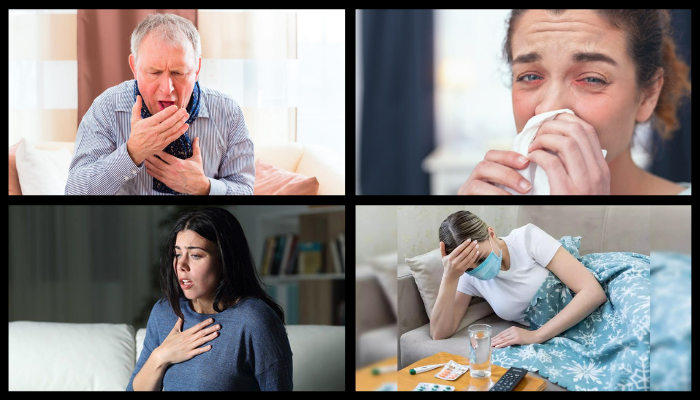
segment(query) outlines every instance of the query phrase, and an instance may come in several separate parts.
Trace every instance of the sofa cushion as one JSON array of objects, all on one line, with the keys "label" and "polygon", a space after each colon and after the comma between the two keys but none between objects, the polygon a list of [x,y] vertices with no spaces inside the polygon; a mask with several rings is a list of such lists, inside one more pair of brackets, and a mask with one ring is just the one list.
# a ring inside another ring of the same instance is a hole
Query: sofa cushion
[{"label": "sofa cushion", "polygon": [[9,323],[9,342],[8,346],[9,370],[9,390],[50,390],[54,391],[71,390],[121,391],[125,390],[135,365],[135,348],[134,331],[131,326],[123,324],[81,324],[19,321]]},{"label": "sofa cushion", "polygon": [[65,149],[53,151],[37,150],[32,142],[26,139],[22,139],[16,153],[16,160],[17,170],[22,192],[25,195],[64,195],[68,176],[68,172],[72,157],[69,151]]},{"label": "sofa cushion", "polygon": [[367,261],[373,268],[377,278],[391,306],[394,313],[394,317],[398,319],[397,308],[397,266],[398,268],[397,260],[398,254],[395,252],[385,254],[373,257]]},{"label": "sofa cushion", "polygon": [[9,149],[9,165],[8,169],[9,173],[9,195],[21,195],[22,193],[16,166],[16,153],[17,149],[21,143],[21,139],[20,141],[13,145]]},{"label": "sofa cushion", "polygon": [[345,326],[299,325],[287,325],[286,328],[293,356],[293,379],[294,391],[332,391],[345,390]]},{"label": "sofa cushion", "polygon": [[295,171],[298,173],[316,177],[320,185],[318,195],[336,195],[345,193],[345,177],[344,164],[345,166],[344,154],[338,153],[323,146],[310,144],[304,144],[304,152]]},{"label": "sofa cushion", "polygon": [[135,360],[138,361],[140,355],[143,348],[143,344],[146,334],[146,328],[142,328],[137,330],[136,335],[136,356]]},{"label": "sofa cushion", "polygon": [[317,195],[319,186],[318,180],[314,177],[309,177],[282,169],[256,159],[255,165],[256,175],[254,190],[254,195]]},{"label": "sofa cushion", "polygon": [[389,358],[396,357],[396,351],[398,342],[396,325],[393,324],[361,334],[357,341],[358,345],[358,366],[364,366]]},{"label": "sofa cushion", "polygon": [[441,259],[439,247],[427,253],[410,258],[404,260],[411,270],[416,284],[424,304],[426,314],[430,317],[433,307],[437,297],[444,270]]}]

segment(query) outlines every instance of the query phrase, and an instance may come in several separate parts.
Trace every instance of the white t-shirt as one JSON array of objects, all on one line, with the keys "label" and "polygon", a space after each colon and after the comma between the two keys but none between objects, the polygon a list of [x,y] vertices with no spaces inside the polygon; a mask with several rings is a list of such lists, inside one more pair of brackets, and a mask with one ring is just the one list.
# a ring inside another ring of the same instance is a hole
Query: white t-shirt
[{"label": "white t-shirt", "polygon": [[460,277],[457,290],[472,296],[483,297],[491,306],[496,314],[504,320],[513,321],[529,326],[524,319],[524,314],[532,299],[546,278],[548,273],[547,266],[561,245],[557,240],[533,224],[529,224],[523,227],[512,230],[508,236],[500,238],[506,243],[510,257],[510,267],[504,276],[500,271],[498,276],[490,280],[480,280],[465,273]]}]

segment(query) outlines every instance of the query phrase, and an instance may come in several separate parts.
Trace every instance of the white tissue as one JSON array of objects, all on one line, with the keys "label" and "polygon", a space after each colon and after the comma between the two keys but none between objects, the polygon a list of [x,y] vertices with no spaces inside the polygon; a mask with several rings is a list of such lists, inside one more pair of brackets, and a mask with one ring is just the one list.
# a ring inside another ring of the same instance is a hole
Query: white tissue
[{"label": "white tissue", "polygon": [[[524,156],[528,156],[528,148],[536,136],[537,132],[542,124],[547,121],[554,119],[558,114],[567,113],[574,115],[573,111],[566,109],[561,109],[540,114],[533,117],[527,122],[521,133],[516,136],[513,142],[512,150]],[[532,189],[525,195],[550,195],[550,188],[548,178],[545,171],[540,167],[531,161],[526,169],[516,170],[526,179],[532,183]],[[496,184],[496,186],[509,192],[514,195],[521,195],[523,194],[500,184]],[[606,150],[602,150],[603,157],[606,157]]]}]

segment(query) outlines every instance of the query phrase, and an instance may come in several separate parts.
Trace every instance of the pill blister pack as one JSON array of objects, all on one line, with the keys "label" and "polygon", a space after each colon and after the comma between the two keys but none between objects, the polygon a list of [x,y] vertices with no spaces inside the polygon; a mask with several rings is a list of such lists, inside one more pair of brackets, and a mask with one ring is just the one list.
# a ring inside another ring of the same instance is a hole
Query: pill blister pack
[{"label": "pill blister pack", "polygon": [[456,387],[452,386],[449,386],[430,383],[419,383],[413,391],[454,391]]},{"label": "pill blister pack", "polygon": [[469,367],[468,365],[462,365],[450,360],[443,368],[442,370],[435,375],[435,377],[445,380],[455,380],[468,371]]}]

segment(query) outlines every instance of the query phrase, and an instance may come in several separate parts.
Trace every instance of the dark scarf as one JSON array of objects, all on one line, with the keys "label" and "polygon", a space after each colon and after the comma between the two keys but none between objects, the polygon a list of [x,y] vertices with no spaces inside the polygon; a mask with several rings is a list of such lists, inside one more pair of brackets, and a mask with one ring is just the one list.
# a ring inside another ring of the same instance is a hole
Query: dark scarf
[{"label": "dark scarf", "polygon": [[[184,134],[170,144],[162,151],[175,156],[181,159],[186,159],[192,157],[193,153],[191,141],[186,131]],[[186,109],[189,114],[189,118],[186,122],[190,127],[197,117],[199,109],[200,89],[198,81],[196,81],[190,101]],[[157,179],[153,177],[153,189],[159,192],[171,194],[183,194],[175,191]],[[146,106],[144,101],[142,105],[141,115],[143,119],[151,117],[152,115]],[[136,100],[136,96],[141,95],[138,88],[138,82],[135,80],[134,95],[134,103]]]}]

